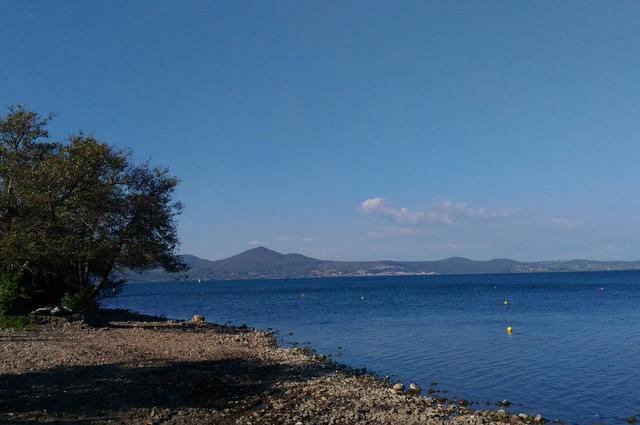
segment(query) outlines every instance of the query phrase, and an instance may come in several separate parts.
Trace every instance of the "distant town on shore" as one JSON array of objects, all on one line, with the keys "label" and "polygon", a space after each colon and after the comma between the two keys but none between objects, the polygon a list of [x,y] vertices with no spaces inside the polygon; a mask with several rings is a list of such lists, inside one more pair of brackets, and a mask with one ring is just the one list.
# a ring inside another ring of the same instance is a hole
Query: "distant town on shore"
[{"label": "distant town on shore", "polygon": [[511,273],[611,271],[640,269],[640,261],[602,261],[579,259],[526,262],[509,259],[496,259],[481,261],[458,257],[432,261],[397,261],[389,260],[367,261],[334,261],[322,260],[295,253],[283,254],[264,247],[256,247],[228,258],[214,261],[204,259],[191,255],[184,255],[183,260],[190,268],[184,273],[168,273],[159,268],[140,272],[125,271],[121,274],[130,282],[189,281],[262,279],[321,277],[392,276],[415,275],[458,274]]}]

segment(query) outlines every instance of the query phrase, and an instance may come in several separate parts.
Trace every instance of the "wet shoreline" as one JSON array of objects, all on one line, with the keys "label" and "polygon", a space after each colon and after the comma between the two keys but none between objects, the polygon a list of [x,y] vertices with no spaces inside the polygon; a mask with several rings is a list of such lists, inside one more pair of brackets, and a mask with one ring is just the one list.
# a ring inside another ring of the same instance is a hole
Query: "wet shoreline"
[{"label": "wet shoreline", "polygon": [[204,321],[178,321],[117,311],[106,311],[108,325],[96,328],[58,318],[45,319],[33,330],[0,330],[0,374],[0,421],[10,423],[30,421],[58,421],[64,423],[97,423],[184,424],[209,423],[232,424],[423,424],[458,424],[481,425],[492,423],[528,424],[543,423],[545,419],[510,410],[507,403],[498,410],[477,410],[464,400],[450,400],[417,386],[382,379],[368,372],[333,363],[325,356],[308,349],[279,347],[273,334],[250,328],[211,324]]}]

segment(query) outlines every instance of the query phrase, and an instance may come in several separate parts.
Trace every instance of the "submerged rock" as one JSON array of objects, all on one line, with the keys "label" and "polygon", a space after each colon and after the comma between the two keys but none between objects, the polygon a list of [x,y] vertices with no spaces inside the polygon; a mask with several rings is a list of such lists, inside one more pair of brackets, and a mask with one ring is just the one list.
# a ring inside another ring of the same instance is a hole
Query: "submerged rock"
[{"label": "submerged rock", "polygon": [[634,423],[636,423],[637,419],[635,416],[630,416],[627,418],[627,422],[631,424]]}]

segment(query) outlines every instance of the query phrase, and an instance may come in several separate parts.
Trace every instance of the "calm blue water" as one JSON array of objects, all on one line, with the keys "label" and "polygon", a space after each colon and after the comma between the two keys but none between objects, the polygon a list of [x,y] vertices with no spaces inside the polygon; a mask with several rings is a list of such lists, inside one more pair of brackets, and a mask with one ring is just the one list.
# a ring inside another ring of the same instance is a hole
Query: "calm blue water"
[{"label": "calm blue water", "polygon": [[[308,279],[232,282],[131,284],[107,305],[175,318],[187,319],[197,312],[218,323],[227,322],[277,330],[284,344],[296,342],[309,345],[324,354],[332,354],[336,361],[428,387],[434,381],[451,396],[484,403],[507,399],[522,405],[512,406],[511,411],[532,413],[582,424],[603,423],[607,424],[622,423],[628,415],[640,415],[640,272],[430,276],[375,278]],[[505,333],[506,326],[513,326],[513,335]]]}]

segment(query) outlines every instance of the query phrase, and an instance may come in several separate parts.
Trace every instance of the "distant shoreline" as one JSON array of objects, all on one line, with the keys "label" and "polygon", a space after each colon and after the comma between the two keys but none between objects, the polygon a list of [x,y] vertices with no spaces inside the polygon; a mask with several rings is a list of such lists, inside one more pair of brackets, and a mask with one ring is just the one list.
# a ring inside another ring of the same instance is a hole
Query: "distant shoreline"
[{"label": "distant shoreline", "polygon": [[182,256],[184,263],[188,266],[188,270],[179,274],[170,274],[160,269],[147,270],[139,272],[131,271],[123,271],[120,276],[130,281],[213,280],[227,280],[340,277],[407,276],[423,276],[447,274],[489,274],[600,271],[635,270],[640,268],[640,261],[600,261],[576,259],[570,260],[525,262],[504,258],[480,261],[459,257],[430,261],[399,261],[389,260],[367,261],[336,261],[322,260],[294,253],[284,254],[262,247],[257,247],[225,259],[213,261],[187,255]]},{"label": "distant shoreline", "polygon": [[139,281],[135,280],[127,281],[127,284],[164,283],[196,282],[201,283],[209,282],[260,281],[298,279],[310,279],[327,280],[345,278],[382,278],[421,277],[460,276],[479,276],[502,275],[533,275],[556,274],[585,273],[613,273],[636,272],[640,271],[640,268],[630,268],[628,269],[604,270],[580,270],[558,271],[532,271],[510,272],[463,273],[429,273],[385,274],[350,275],[330,276],[310,276],[306,275],[296,276],[285,276],[257,277],[206,279],[202,278],[170,279],[150,281]]}]

